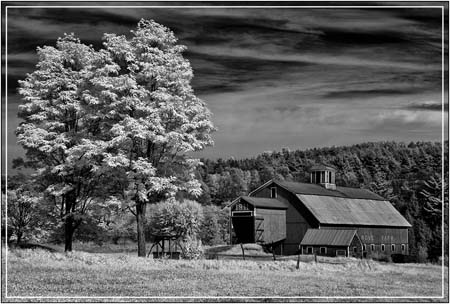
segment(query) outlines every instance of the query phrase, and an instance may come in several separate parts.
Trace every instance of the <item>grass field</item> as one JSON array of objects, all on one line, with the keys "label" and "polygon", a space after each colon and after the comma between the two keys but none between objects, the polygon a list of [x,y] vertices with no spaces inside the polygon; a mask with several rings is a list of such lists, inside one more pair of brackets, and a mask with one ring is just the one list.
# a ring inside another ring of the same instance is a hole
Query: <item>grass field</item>
[{"label": "grass field", "polygon": [[[441,267],[437,265],[399,264],[387,264],[366,260],[349,259],[346,264],[334,264],[307,262],[301,262],[298,270],[295,260],[273,261],[209,260],[199,260],[195,261],[140,258],[128,254],[112,253],[89,253],[76,251],[71,254],[53,253],[41,250],[21,249],[9,249],[7,260],[7,296],[31,297],[35,296],[48,297],[75,297],[79,296],[102,297],[171,297],[175,296],[188,297],[265,297],[270,298],[282,296],[291,297],[426,297],[436,297],[441,295]],[[446,299],[432,299],[440,302]],[[384,303],[387,299],[378,299]],[[290,300],[298,302],[299,298]]]}]

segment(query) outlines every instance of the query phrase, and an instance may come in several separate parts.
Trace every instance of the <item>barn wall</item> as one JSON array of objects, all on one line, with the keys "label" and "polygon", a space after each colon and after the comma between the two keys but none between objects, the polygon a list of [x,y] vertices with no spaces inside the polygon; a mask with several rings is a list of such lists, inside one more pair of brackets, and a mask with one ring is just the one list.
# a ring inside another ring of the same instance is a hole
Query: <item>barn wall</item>
[{"label": "barn wall", "polygon": [[[349,256],[356,257],[360,257],[364,254],[363,253],[362,243],[356,234],[353,238],[351,243],[349,247]],[[355,250],[356,248],[356,252]]]},{"label": "barn wall", "polygon": [[[302,248],[301,254],[307,254],[307,247],[312,247],[313,249],[313,253],[311,254],[314,254],[318,256],[322,256],[335,257],[337,256],[337,251],[339,250],[343,250],[347,255],[347,246],[321,246],[317,245],[309,246],[303,245]],[[321,254],[320,252],[320,248],[322,247],[326,247],[327,249],[325,254]]]},{"label": "barn wall", "polygon": [[294,254],[298,252],[300,242],[308,229],[318,227],[318,224],[312,216],[310,215],[308,210],[302,210],[302,206],[298,202],[298,198],[282,188],[274,184],[271,184],[266,187],[251,195],[255,197],[264,197],[271,198],[271,187],[277,187],[277,199],[287,204],[288,208],[286,211],[286,239],[283,245],[283,254],[288,255]]},{"label": "barn wall", "polygon": [[[374,252],[383,253],[388,255],[396,253],[401,254],[409,254],[408,249],[408,228],[396,228],[374,227],[363,227],[345,226],[341,226],[321,225],[321,229],[325,229],[329,228],[336,229],[356,229],[359,237],[362,243],[366,245],[366,250],[367,254]],[[385,251],[383,252],[381,250],[381,244],[385,244]],[[405,250],[406,251],[402,252],[401,248],[403,243],[405,246]],[[371,244],[375,244],[375,249],[376,250],[372,251]],[[395,246],[394,251],[391,250],[391,246],[393,243]]]},{"label": "barn wall", "polygon": [[255,213],[256,216],[261,216],[264,218],[263,225],[264,230],[263,234],[265,243],[277,242],[286,239],[286,210],[268,209],[264,209],[256,208]]}]

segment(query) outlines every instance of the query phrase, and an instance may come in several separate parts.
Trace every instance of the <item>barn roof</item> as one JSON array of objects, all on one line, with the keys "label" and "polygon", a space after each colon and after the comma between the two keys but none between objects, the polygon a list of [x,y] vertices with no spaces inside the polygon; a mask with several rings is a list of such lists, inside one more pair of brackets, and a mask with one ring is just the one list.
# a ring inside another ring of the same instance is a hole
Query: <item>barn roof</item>
[{"label": "barn roof", "polygon": [[296,194],[314,195],[327,196],[349,198],[365,199],[376,200],[385,200],[384,198],[370,191],[364,189],[347,187],[341,187],[337,186],[335,190],[327,189],[319,184],[303,183],[295,182],[277,181],[273,181],[273,182],[290,191]]},{"label": "barn roof", "polygon": [[276,199],[268,198],[253,197],[245,196],[241,196],[240,198],[245,201],[257,208],[274,209],[288,209],[288,205],[287,204]]},{"label": "barn roof", "polygon": [[356,230],[348,230],[326,229],[308,229],[302,240],[300,244],[303,245],[314,245],[337,246],[349,246],[353,239],[356,234]]},{"label": "barn roof", "polygon": [[404,217],[394,208],[390,202],[377,200],[349,198],[341,197],[325,196],[296,194],[301,201],[321,224],[379,226],[412,227]]}]

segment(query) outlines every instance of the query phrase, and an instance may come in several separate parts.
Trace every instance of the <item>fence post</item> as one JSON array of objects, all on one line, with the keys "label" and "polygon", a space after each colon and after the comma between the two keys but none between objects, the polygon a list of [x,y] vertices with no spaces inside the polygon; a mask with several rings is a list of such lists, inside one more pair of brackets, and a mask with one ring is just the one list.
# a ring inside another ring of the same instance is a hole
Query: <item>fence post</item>
[{"label": "fence post", "polygon": [[243,245],[241,242],[240,245],[241,247],[243,260],[245,260],[245,255]]},{"label": "fence post", "polygon": [[317,255],[315,252],[314,255],[315,263],[317,263]]},{"label": "fence post", "polygon": [[272,253],[273,257],[274,262],[276,259],[274,246],[274,242],[272,242],[271,247],[271,248]]},{"label": "fence post", "polygon": [[299,251],[297,262],[296,269],[299,269],[300,257],[300,253]]}]

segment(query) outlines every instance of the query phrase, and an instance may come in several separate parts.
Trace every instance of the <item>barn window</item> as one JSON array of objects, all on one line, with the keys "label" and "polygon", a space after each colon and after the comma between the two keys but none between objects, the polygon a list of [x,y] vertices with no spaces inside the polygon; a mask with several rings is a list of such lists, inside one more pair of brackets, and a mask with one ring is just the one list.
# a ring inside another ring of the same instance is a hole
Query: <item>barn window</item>
[{"label": "barn window", "polygon": [[391,244],[391,252],[395,252],[395,244]]},{"label": "barn window", "polygon": [[353,247],[353,252],[356,253],[357,251],[357,247]]},{"label": "barn window", "polygon": [[337,250],[336,252],[336,256],[346,256],[346,250]]},{"label": "barn window", "polygon": [[312,254],[313,252],[313,248],[311,247],[307,247],[307,254]]},{"label": "barn window", "polygon": [[383,244],[381,244],[381,251],[384,252],[385,250],[385,245]]},{"label": "barn window", "polygon": [[272,187],[271,190],[271,198],[276,198],[277,196],[277,189],[276,187]]},{"label": "barn window", "polygon": [[371,244],[371,251],[375,251],[375,245],[373,244]]},{"label": "barn window", "polygon": [[401,244],[401,249],[403,254],[404,253],[406,248],[405,245],[406,244]]},{"label": "barn window", "polygon": [[326,254],[327,252],[327,248],[325,247],[320,247],[320,254]]}]

